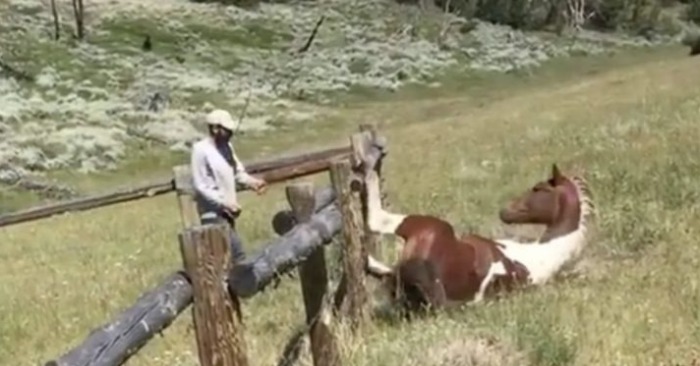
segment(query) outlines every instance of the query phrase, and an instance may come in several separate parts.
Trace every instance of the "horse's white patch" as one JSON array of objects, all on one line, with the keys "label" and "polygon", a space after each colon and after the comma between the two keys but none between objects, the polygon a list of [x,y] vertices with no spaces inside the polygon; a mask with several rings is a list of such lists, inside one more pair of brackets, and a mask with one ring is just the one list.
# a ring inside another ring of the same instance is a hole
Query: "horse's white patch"
[{"label": "horse's white patch", "polygon": [[585,237],[580,229],[568,234],[554,239],[545,243],[520,243],[512,240],[500,239],[496,241],[505,247],[500,249],[506,257],[523,265],[527,268],[529,275],[532,284],[538,285],[546,283],[552,277],[568,262],[579,255],[585,244]]},{"label": "horse's white patch", "polygon": [[397,229],[406,217],[406,215],[391,213],[384,210],[381,205],[378,174],[372,170],[367,175],[365,178],[366,187],[367,187],[368,226],[371,231],[383,234],[395,234]]},{"label": "horse's white patch", "polygon": [[485,295],[485,292],[489,285],[493,280],[495,276],[500,275],[507,275],[507,272],[503,262],[499,261],[497,262],[493,262],[489,268],[487,274],[482,281],[479,287],[479,291],[476,293],[474,298],[468,303],[474,304],[482,301]]},{"label": "horse's white patch", "polygon": [[376,259],[372,255],[368,255],[367,270],[371,273],[381,276],[386,275],[392,273],[392,269],[390,267]]}]

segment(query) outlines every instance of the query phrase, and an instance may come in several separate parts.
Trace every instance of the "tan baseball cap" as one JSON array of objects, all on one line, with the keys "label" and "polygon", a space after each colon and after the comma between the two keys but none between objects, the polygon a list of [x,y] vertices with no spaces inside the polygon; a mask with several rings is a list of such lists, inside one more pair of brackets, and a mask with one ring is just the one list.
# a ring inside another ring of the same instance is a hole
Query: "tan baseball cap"
[{"label": "tan baseball cap", "polygon": [[232,119],[230,113],[224,110],[220,109],[216,109],[208,113],[205,118],[205,122],[209,125],[218,125],[227,129],[231,131],[235,131],[238,127],[238,123]]}]

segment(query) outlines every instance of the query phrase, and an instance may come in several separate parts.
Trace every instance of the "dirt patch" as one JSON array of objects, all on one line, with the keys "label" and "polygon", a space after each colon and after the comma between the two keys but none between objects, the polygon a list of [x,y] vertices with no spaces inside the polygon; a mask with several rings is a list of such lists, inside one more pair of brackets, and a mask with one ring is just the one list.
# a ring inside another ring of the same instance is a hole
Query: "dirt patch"
[{"label": "dirt patch", "polygon": [[424,365],[437,366],[524,366],[529,365],[526,354],[520,351],[509,343],[494,337],[467,337],[462,339],[454,340],[447,344],[439,344],[428,350]]}]

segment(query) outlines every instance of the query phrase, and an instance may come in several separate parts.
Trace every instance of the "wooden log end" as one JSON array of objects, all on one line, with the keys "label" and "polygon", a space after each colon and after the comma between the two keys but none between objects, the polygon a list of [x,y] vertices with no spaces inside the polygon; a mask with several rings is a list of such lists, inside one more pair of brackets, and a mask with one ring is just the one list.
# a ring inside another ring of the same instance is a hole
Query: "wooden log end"
[{"label": "wooden log end", "polygon": [[364,181],[363,177],[359,174],[355,172],[353,172],[350,177],[350,190],[353,192],[361,192],[364,185]]},{"label": "wooden log end", "polygon": [[388,152],[388,141],[386,137],[382,136],[376,136],[373,141],[372,146],[377,148],[384,152],[384,153]]},{"label": "wooden log end", "polygon": [[308,182],[298,183],[288,185],[285,190],[287,199],[295,217],[300,221],[302,220],[306,221],[313,215],[316,205],[316,198],[314,192],[314,185]]},{"label": "wooden log end", "polygon": [[[272,226],[275,233],[281,236],[292,230],[294,226],[300,223],[302,221],[296,219],[294,209],[284,209],[273,215],[272,222]],[[324,187],[326,188],[314,191],[314,197],[313,201],[314,205],[314,212],[316,213],[323,209],[335,201],[335,190],[331,187]],[[290,187],[287,187],[287,195],[289,201],[289,196],[292,192]],[[304,186],[311,183],[303,183]]]},{"label": "wooden log end", "polygon": [[351,146],[353,151],[352,158],[352,167],[365,173],[375,169],[379,162],[386,154],[386,139],[377,136],[371,131],[366,131],[356,134],[351,137]]},{"label": "wooden log end", "polygon": [[371,148],[363,157],[361,166],[362,170],[365,174],[372,170],[376,169],[377,165],[380,161],[385,155],[385,153],[383,150],[376,148]]},{"label": "wooden log end", "polygon": [[274,215],[272,219],[272,227],[275,233],[281,236],[287,233],[292,230],[297,223],[294,214],[292,210],[281,210]]},{"label": "wooden log end", "polygon": [[378,134],[376,127],[372,124],[364,123],[359,125],[359,131],[362,133],[366,133],[367,138],[370,146],[373,146],[382,150],[386,151],[388,144],[387,146],[388,141],[385,137]]},{"label": "wooden log end", "polygon": [[254,269],[255,261],[244,261],[246,262],[236,264],[229,273],[227,284],[227,288],[230,294],[235,294],[240,298],[250,298],[259,291],[263,291],[264,289],[259,282],[254,273]]}]

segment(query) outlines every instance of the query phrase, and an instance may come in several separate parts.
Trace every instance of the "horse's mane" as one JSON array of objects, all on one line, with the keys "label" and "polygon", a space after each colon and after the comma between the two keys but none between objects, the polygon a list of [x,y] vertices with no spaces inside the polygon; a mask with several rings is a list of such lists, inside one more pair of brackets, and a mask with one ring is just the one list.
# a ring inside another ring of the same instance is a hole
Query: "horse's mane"
[{"label": "horse's mane", "polygon": [[576,190],[580,206],[579,228],[585,233],[586,233],[592,220],[595,218],[596,208],[592,193],[586,179],[580,175],[575,175],[567,178],[572,183]]}]

